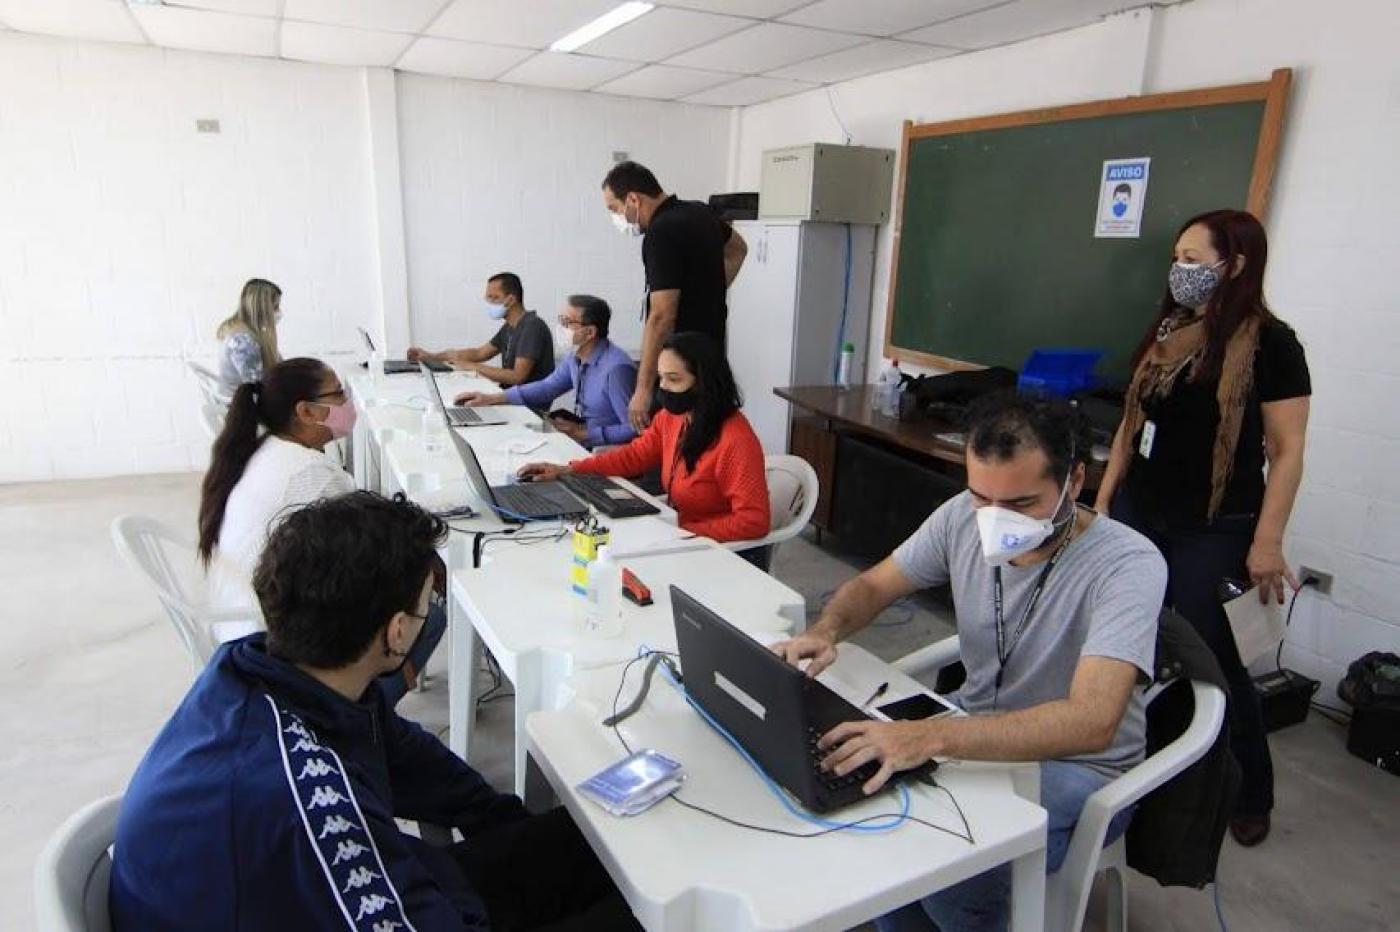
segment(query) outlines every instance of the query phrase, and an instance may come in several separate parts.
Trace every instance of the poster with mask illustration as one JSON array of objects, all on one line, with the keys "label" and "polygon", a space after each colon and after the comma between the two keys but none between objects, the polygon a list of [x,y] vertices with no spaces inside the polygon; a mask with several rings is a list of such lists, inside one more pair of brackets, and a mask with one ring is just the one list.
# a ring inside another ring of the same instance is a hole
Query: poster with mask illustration
[{"label": "poster with mask illustration", "polygon": [[1136,238],[1140,236],[1141,220],[1149,179],[1150,158],[1106,160],[1103,164],[1095,228],[1095,238]]}]

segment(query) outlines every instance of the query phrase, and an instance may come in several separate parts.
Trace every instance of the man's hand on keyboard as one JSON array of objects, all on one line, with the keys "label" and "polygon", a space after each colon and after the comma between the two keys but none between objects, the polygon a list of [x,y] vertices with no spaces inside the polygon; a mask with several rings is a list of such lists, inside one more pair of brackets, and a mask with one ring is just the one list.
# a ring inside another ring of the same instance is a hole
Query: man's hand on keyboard
[{"label": "man's hand on keyboard", "polygon": [[844,776],[871,761],[879,762],[879,770],[863,786],[863,791],[868,795],[878,792],[895,772],[918,767],[944,751],[943,743],[940,739],[943,723],[932,720],[887,722],[869,721],[848,722],[838,725],[821,738],[818,747],[827,753],[820,763],[823,769]]},{"label": "man's hand on keyboard", "polygon": [[473,391],[465,391],[458,394],[454,399],[454,404],[475,407],[496,405],[506,403],[505,393],[493,393]]}]

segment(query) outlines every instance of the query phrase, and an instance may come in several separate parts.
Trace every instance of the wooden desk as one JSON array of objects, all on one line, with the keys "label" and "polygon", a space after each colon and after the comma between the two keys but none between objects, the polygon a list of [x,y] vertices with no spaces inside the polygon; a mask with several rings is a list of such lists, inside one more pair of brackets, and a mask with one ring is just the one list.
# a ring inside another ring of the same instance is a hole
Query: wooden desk
[{"label": "wooden desk", "polygon": [[904,421],[872,411],[871,400],[875,385],[861,385],[843,389],[833,386],[807,386],[775,388],[774,393],[797,407],[841,426],[925,456],[962,466],[964,462],[964,445],[937,439],[936,434],[961,431],[960,427],[949,422],[926,418]]}]

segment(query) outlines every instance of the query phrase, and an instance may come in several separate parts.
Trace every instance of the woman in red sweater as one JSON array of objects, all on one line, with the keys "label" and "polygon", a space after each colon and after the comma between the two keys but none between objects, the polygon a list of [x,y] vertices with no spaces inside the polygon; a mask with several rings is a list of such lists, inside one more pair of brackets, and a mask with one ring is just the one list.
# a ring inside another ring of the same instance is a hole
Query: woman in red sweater
[{"label": "woman in red sweater", "polygon": [[673,334],[663,345],[658,361],[660,408],[645,431],[627,445],[563,465],[531,463],[520,469],[521,479],[551,480],[568,471],[613,476],[635,476],[659,466],[663,485],[684,529],[723,543],[765,537],[770,531],[770,510],[763,451],[747,419],[740,413],[741,396],[726,358],[709,336],[689,332]]}]

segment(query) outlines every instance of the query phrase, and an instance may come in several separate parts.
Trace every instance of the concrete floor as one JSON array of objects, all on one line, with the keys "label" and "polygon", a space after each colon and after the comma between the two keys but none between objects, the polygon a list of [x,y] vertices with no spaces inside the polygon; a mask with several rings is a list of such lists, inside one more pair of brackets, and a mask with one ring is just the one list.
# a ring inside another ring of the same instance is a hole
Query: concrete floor
[{"label": "concrete floor", "polygon": [[[133,767],[192,679],[193,671],[151,592],[117,557],[107,527],[119,513],[144,513],[182,529],[193,528],[199,477],[183,475],[0,487],[0,577],[5,637],[0,648],[0,789],[0,930],[33,928],[32,867],[45,838],[67,814],[96,797],[121,791]],[[1317,716],[1273,736],[1278,802],[1274,834],[1260,849],[1244,850],[1227,841],[1220,873],[1220,896],[1229,932],[1381,930],[1400,927],[1400,880],[1395,839],[1400,836],[1400,781],[1345,754],[1343,729]],[[1218,928],[1210,891],[1159,888],[1152,880],[1131,875],[1130,927],[1138,932],[1194,932]],[[859,640],[881,656],[891,660],[950,631],[946,610],[923,598],[891,609]],[[814,611],[823,595],[860,569],[805,538],[779,549],[773,572],[806,595]],[[510,782],[510,700],[485,705],[473,750],[474,763],[498,786]],[[439,732],[446,728],[446,691],[440,655],[429,668],[438,677],[426,692],[407,697],[400,711]],[[1096,901],[1087,928],[1101,928]]]}]

